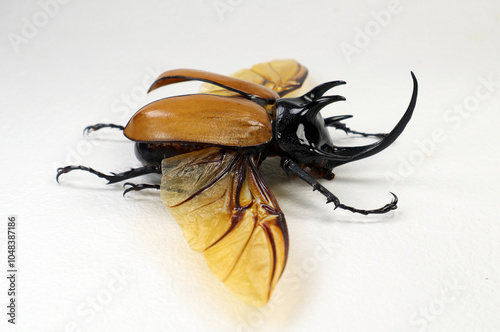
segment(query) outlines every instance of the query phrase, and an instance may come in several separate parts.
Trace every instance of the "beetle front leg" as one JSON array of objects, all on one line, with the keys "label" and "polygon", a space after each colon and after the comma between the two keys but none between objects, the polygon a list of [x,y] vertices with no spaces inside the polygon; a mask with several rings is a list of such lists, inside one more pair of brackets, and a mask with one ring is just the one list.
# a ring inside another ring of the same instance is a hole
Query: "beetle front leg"
[{"label": "beetle front leg", "polygon": [[335,206],[335,209],[339,208],[350,211],[354,213],[359,213],[364,215],[373,214],[381,214],[386,213],[397,208],[398,199],[396,195],[392,193],[393,197],[392,201],[379,209],[367,210],[358,209],[353,207],[342,204],[336,196],[323,186],[315,179],[309,174],[305,171],[296,163],[290,159],[284,157],[281,161],[281,165],[287,173],[296,175],[313,187],[313,191],[317,190],[327,198],[327,204],[333,202]]},{"label": "beetle front leg", "polygon": [[352,130],[343,123],[339,121],[346,119],[353,117],[351,116],[353,115],[343,115],[341,116],[336,116],[330,117],[325,119],[325,126],[330,127],[344,131],[347,134],[352,133],[350,134],[355,134],[360,135],[364,137],[374,137],[383,138],[387,136],[389,134],[385,133],[366,133],[353,130]]},{"label": "beetle front leg", "polygon": [[344,123],[339,122],[334,124],[330,125],[330,127],[334,127],[336,129],[342,130],[347,134],[353,134],[360,135],[364,137],[372,137],[383,138],[387,136],[389,134],[385,133],[368,133],[356,131],[351,129],[344,124]]}]

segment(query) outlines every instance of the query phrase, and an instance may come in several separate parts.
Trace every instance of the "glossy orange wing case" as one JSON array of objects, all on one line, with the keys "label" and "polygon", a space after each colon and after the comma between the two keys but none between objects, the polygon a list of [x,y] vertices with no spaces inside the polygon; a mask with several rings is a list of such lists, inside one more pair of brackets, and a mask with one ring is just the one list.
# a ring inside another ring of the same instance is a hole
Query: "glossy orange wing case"
[{"label": "glossy orange wing case", "polygon": [[272,139],[272,126],[268,115],[262,107],[255,103],[242,98],[233,98],[224,96],[201,94],[170,97],[158,100],[143,107],[131,118],[124,131],[124,135],[131,140],[146,142],[184,142],[239,147],[255,146],[267,143]]}]

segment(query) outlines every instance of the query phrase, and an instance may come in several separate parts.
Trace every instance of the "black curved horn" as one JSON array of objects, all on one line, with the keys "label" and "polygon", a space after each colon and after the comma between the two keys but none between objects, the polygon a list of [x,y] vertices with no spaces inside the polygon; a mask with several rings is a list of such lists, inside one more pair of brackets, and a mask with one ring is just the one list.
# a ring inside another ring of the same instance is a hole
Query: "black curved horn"
[{"label": "black curved horn", "polygon": [[346,84],[346,82],[344,81],[331,81],[319,85],[314,88],[307,93],[302,96],[302,97],[307,99],[313,100],[319,97],[323,96],[324,92],[325,93],[332,88],[337,86]]},{"label": "black curved horn", "polygon": [[314,118],[321,109],[330,104],[334,102],[341,101],[346,101],[345,97],[337,95],[332,95],[334,96],[326,96],[320,97],[311,102],[310,106],[307,110],[306,116],[309,118]]},{"label": "black curved horn", "polygon": [[354,117],[351,115],[342,115],[340,116],[334,116],[326,118],[325,119],[325,126],[332,126],[333,124],[343,120],[348,119]]},{"label": "black curved horn", "polygon": [[379,141],[370,145],[351,147],[334,147],[332,153],[335,156],[332,160],[338,160],[336,157],[348,157],[350,160],[339,161],[335,163],[337,166],[356,160],[362,159],[373,155],[383,150],[393,143],[403,131],[410,120],[414,111],[416,103],[418,91],[418,83],[413,71],[411,74],[413,81],[413,93],[408,107],[403,116],[398,123],[388,135]]}]

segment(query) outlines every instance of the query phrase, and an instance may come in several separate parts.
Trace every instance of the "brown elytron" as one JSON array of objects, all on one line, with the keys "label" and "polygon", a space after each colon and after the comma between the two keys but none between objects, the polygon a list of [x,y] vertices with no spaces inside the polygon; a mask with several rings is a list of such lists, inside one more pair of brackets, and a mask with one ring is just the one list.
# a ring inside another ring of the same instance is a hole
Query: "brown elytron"
[{"label": "brown elytron", "polygon": [[197,94],[199,95],[187,95],[161,99],[145,106],[131,118],[124,131],[124,135],[133,141],[146,142],[187,142],[237,147],[254,146],[269,142],[272,138],[272,125],[268,115],[262,107],[251,101],[241,98],[235,98],[213,95]]},{"label": "brown elytron", "polygon": [[265,100],[275,100],[279,98],[279,95],[275,92],[260,85],[247,81],[241,79],[193,69],[176,69],[165,72],[158,77],[152,85],[148,92],[150,92],[160,87],[170,84],[191,80],[198,80],[220,85],[225,86],[241,94],[253,96],[256,96]]}]

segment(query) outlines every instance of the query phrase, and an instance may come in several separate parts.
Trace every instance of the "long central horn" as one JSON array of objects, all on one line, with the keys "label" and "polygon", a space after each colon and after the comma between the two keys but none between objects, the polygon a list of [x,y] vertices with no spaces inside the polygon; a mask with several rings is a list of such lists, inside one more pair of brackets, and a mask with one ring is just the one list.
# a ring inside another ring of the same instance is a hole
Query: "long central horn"
[{"label": "long central horn", "polygon": [[[393,143],[403,131],[412,116],[416,103],[418,91],[418,83],[413,71],[411,74],[413,81],[413,91],[410,103],[402,118],[389,134],[381,140],[375,143],[369,145],[352,147],[334,147],[332,154],[336,156],[351,157],[346,161],[340,161],[336,162],[336,166],[341,165],[356,160],[362,159],[373,155],[383,150]],[[335,158],[331,159],[335,161]]]}]

